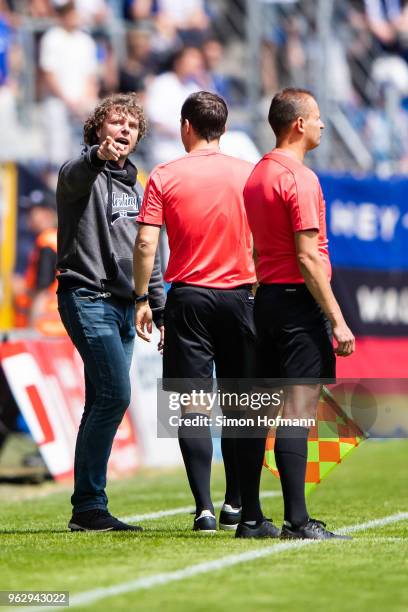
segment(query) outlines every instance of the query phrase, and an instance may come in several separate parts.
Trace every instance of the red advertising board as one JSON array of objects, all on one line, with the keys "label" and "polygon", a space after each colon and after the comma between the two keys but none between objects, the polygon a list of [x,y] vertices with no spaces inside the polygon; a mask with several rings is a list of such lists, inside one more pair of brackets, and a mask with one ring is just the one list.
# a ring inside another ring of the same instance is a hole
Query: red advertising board
[{"label": "red advertising board", "polygon": [[376,337],[357,337],[355,353],[347,358],[338,358],[336,367],[338,378],[372,378],[408,379],[408,364],[406,356],[408,355],[408,338]]},{"label": "red advertising board", "polygon": [[[51,474],[58,480],[72,477],[73,471],[75,440],[83,409],[84,399],[84,385],[82,361],[68,338],[57,339],[22,340],[15,342],[6,342],[0,345],[0,355],[1,365],[12,393]],[[133,472],[140,464],[135,432],[130,417],[126,414],[115,438],[109,465],[110,476],[121,475]]]}]

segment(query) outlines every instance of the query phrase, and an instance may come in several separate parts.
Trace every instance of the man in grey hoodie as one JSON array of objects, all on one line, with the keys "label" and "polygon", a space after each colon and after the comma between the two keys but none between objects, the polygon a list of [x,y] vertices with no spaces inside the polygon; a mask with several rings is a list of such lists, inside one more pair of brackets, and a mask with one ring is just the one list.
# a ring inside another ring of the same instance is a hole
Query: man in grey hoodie
[{"label": "man in grey hoodie", "polygon": [[[135,334],[134,319],[134,304],[137,299],[133,291],[132,268],[132,253],[137,231],[136,219],[143,194],[137,179],[137,170],[128,157],[145,133],[146,125],[144,114],[135,94],[112,94],[99,104],[84,124],[84,139],[86,146],[81,156],[65,163],[60,170],[57,188],[58,234],[58,307],[63,324],[84,361],[85,377],[85,405],[76,443],[74,472],[73,513],[68,527],[73,531],[141,530],[141,527],[126,524],[111,515],[107,508],[108,499],[105,493],[107,466],[114,437],[130,401],[130,385],[129,374]],[[159,260],[157,257],[149,286],[149,299],[154,315],[154,319],[163,339],[163,312],[165,296]]]}]

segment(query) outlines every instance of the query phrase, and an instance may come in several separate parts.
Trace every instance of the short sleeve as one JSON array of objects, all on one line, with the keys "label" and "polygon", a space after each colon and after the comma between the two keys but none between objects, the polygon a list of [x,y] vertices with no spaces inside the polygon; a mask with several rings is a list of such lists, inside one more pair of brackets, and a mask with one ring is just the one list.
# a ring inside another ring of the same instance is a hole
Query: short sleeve
[{"label": "short sleeve", "polygon": [[150,177],[147,183],[141,208],[139,216],[137,218],[137,222],[162,226],[164,222],[163,197],[162,188],[159,174],[157,172],[153,172]]},{"label": "short sleeve", "polygon": [[40,41],[39,58],[39,65],[42,70],[47,71],[51,71],[55,68],[54,47],[54,38],[52,30],[50,30],[43,35]]},{"label": "short sleeve", "polygon": [[319,230],[320,208],[321,195],[319,183],[317,178],[313,173],[296,176],[289,172],[284,178],[283,192],[288,211],[290,215],[291,223],[293,231],[297,232],[305,230]]}]

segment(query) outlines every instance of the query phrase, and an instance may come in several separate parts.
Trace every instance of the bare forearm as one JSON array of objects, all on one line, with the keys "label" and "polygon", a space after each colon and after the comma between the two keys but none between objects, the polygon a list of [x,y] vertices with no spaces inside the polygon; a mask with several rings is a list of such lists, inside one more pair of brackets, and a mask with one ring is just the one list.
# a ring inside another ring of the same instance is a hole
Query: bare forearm
[{"label": "bare forearm", "polygon": [[306,230],[297,233],[295,237],[297,256],[297,260],[300,271],[310,292],[320,306],[332,325],[333,338],[337,341],[337,346],[333,349],[337,355],[345,357],[352,354],[355,349],[355,340],[351,331],[348,327],[344,319],[339,306],[333,294],[326,272],[325,268],[318,249],[318,235],[316,230]]},{"label": "bare forearm", "polygon": [[54,74],[51,72],[46,71],[45,73],[44,71],[44,79],[46,83],[47,86],[52,94],[57,97],[64,101],[65,101],[65,96]]},{"label": "bare forearm", "polygon": [[136,295],[143,295],[148,292],[149,283],[152,273],[157,245],[152,242],[147,242],[142,240],[138,237],[135,244],[133,255],[133,267],[135,287],[135,291]]},{"label": "bare forearm", "polygon": [[97,99],[98,95],[98,83],[96,78],[89,78],[87,82],[86,87],[84,98],[84,102],[85,106],[88,105],[91,107]]},{"label": "bare forearm", "polygon": [[298,258],[299,267],[308,289],[333,325],[339,324],[344,321],[340,307],[333,293],[322,262],[319,256],[307,256]]}]

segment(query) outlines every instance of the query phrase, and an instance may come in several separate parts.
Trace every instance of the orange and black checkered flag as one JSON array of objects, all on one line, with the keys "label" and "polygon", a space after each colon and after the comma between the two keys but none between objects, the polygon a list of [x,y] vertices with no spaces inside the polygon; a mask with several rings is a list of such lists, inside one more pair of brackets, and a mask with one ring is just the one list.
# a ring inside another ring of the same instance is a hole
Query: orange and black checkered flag
[{"label": "orange and black checkered flag", "polygon": [[[318,406],[316,424],[310,430],[308,440],[308,457],[305,482],[305,489],[307,495],[355,448],[365,439],[363,432],[358,427],[344,412],[327,389],[323,387],[323,391]],[[279,473],[276,465],[274,452],[275,436],[275,429],[271,429],[267,439],[264,460],[264,466],[270,470],[279,479]]]}]

